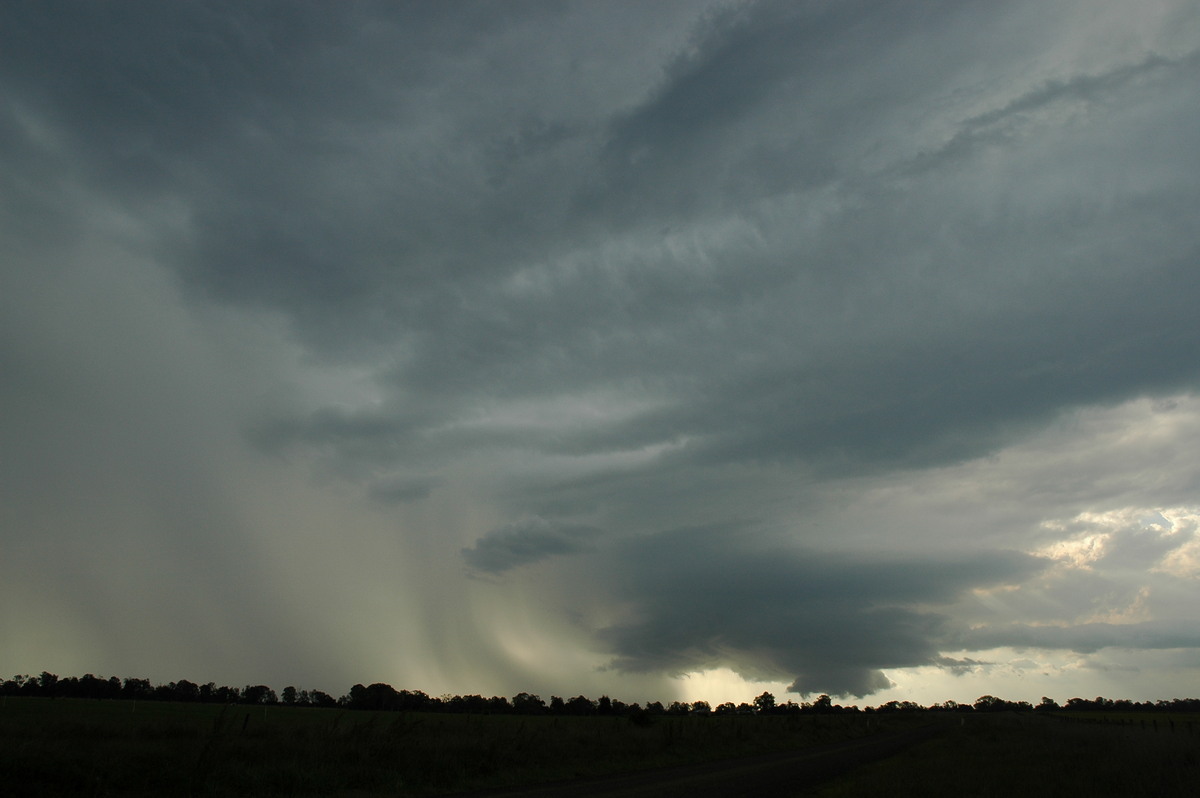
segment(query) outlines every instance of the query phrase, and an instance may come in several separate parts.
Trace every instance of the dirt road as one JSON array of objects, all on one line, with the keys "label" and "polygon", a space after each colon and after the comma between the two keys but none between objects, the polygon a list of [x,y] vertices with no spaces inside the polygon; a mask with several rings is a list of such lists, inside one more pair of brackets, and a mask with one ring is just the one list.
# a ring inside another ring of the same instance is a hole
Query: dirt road
[{"label": "dirt road", "polygon": [[727,798],[801,795],[807,788],[869,762],[890,756],[942,732],[946,727],[941,723],[934,724],[895,734],[810,748],[794,752],[780,752],[748,758],[705,763],[594,779],[557,783],[533,787],[496,790],[465,794],[459,798],[681,798]]}]

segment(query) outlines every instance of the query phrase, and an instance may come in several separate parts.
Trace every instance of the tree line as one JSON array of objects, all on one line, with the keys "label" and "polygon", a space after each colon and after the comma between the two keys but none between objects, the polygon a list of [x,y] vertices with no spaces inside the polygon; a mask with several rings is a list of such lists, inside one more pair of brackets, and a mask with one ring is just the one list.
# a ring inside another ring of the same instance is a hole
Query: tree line
[{"label": "tree line", "polygon": [[267,685],[218,686],[214,683],[199,684],[183,680],[154,685],[147,679],[85,676],[61,678],[46,671],[37,676],[17,675],[0,683],[0,696],[134,700],[336,708],[379,711],[578,716],[607,715],[642,720],[655,716],[768,715],[916,712],[1080,712],[1103,711],[1146,712],[1200,712],[1200,699],[1191,698],[1138,702],[1100,697],[1093,699],[1071,698],[1062,705],[1046,696],[1036,706],[1026,701],[1008,701],[988,694],[967,705],[952,700],[927,706],[914,702],[893,700],[875,707],[842,706],[823,694],[811,702],[778,702],[771,692],[764,692],[749,703],[724,702],[714,707],[708,701],[628,703],[604,695],[594,700],[581,695],[567,699],[552,695],[548,701],[526,691],[513,696],[447,695],[433,697],[420,690],[396,689],[387,684],[353,685],[347,694],[335,698],[324,691],[287,686],[278,694]]}]

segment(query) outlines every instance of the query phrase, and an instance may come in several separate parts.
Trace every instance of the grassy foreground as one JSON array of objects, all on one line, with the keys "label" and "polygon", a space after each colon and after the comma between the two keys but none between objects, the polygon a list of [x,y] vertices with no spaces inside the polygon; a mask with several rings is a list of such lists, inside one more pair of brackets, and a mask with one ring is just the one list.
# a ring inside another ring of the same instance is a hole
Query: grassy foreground
[{"label": "grassy foreground", "polygon": [[924,723],[919,716],[747,716],[659,717],[650,725],[638,725],[622,717],[568,717],[392,713],[310,708],[8,697],[0,708],[0,792],[7,796],[356,796],[420,796],[565,779],[753,754],[860,738]]},{"label": "grassy foreground", "polygon": [[897,798],[939,796],[1019,796],[1023,798],[1075,796],[1200,796],[1200,716],[1174,715],[1152,716],[1116,713],[1059,714],[1055,715],[1000,713],[965,716],[945,734],[887,760],[871,764],[808,793],[819,798],[883,795]]}]

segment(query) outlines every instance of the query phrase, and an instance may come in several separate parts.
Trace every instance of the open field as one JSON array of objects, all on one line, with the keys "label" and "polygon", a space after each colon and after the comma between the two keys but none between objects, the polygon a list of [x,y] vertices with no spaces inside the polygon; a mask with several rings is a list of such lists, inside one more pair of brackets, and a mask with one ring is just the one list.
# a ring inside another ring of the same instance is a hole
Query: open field
[{"label": "open field", "polygon": [[[1179,714],[1093,713],[856,714],[852,715],[660,717],[649,725],[636,725],[625,718],[395,713],[304,708],[8,697],[0,708],[0,780],[5,795],[190,796],[419,796],[517,788],[521,785],[582,780],[631,771],[655,771],[625,782],[631,792],[582,791],[580,795],[655,795],[655,778],[704,784],[708,773],[715,784],[738,769],[750,780],[775,770],[773,795],[814,795],[823,798],[881,794],[905,796],[1195,795],[1200,781],[1200,717]],[[916,731],[934,721],[945,732],[876,763],[880,740],[922,737]],[[802,775],[817,767],[825,777],[834,758],[846,775],[821,785]],[[691,794],[724,795],[719,788]]]},{"label": "open field", "polygon": [[1149,715],[1145,713],[1027,714],[968,715],[942,735],[887,760],[868,765],[806,794],[823,798],[877,795],[921,797],[936,796],[1191,796],[1200,795],[1200,716],[1179,714]]},{"label": "open field", "polygon": [[868,738],[921,725],[922,718],[865,716],[760,717],[756,716],[664,717],[642,726],[621,717],[567,717],[396,713],[303,708],[8,697],[0,709],[0,774],[8,795],[194,795],[201,796],[432,795],[678,765]]}]

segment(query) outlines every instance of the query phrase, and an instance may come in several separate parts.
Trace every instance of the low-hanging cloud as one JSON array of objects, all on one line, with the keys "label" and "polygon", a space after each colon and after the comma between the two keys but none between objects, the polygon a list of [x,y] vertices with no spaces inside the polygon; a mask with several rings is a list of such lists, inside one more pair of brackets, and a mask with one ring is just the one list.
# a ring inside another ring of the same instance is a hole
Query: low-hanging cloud
[{"label": "low-hanging cloud", "polygon": [[771,680],[788,679],[794,692],[865,696],[890,685],[884,670],[940,663],[940,651],[955,630],[955,623],[936,608],[951,604],[966,590],[1026,580],[1048,565],[1046,561],[1012,552],[990,552],[954,557],[913,557],[836,553],[814,550],[756,550],[744,548],[750,536],[729,529],[681,529],[623,545],[614,567],[627,581],[619,600],[629,603],[629,618],[602,630],[599,638],[615,652],[614,667],[620,670],[684,672],[729,667],[752,679]]}]

